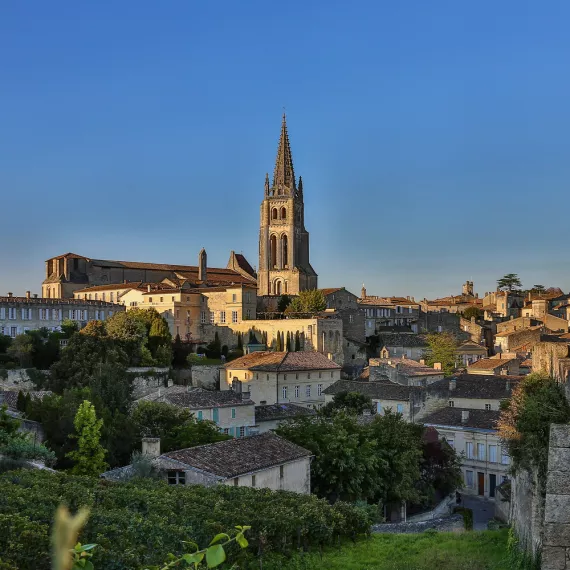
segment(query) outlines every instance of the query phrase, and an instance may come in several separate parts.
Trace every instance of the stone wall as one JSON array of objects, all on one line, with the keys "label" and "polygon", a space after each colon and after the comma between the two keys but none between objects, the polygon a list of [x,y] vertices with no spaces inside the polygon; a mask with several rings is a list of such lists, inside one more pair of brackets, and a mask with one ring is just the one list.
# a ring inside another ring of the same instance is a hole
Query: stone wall
[{"label": "stone wall", "polygon": [[15,389],[28,391],[37,389],[30,375],[38,376],[41,375],[47,376],[50,371],[41,371],[34,369],[14,369],[8,370],[3,368],[0,372],[0,389],[5,390],[11,390]]},{"label": "stone wall", "polygon": [[509,519],[512,527],[519,541],[521,548],[533,555],[540,551],[544,511],[544,501],[539,492],[536,472],[520,471],[512,478],[511,497],[511,507]]},{"label": "stone wall", "polygon": [[539,342],[533,346],[532,353],[532,368],[533,372],[538,372],[543,371],[548,373],[559,381],[564,381],[568,380],[569,368],[567,364],[567,360],[570,355],[569,353],[570,345],[566,343],[552,342]]},{"label": "stone wall", "polygon": [[208,389],[219,389],[220,385],[220,372],[225,368],[220,365],[192,365],[191,375],[191,382],[192,386]]},{"label": "stone wall", "polygon": [[173,385],[168,368],[156,368],[134,367],[127,369],[127,372],[132,375],[133,391],[133,398],[137,399],[154,392],[159,388]]},{"label": "stone wall", "polygon": [[544,515],[544,526],[542,556],[542,570],[561,570],[570,569],[570,425],[553,425],[550,430],[550,439]]}]

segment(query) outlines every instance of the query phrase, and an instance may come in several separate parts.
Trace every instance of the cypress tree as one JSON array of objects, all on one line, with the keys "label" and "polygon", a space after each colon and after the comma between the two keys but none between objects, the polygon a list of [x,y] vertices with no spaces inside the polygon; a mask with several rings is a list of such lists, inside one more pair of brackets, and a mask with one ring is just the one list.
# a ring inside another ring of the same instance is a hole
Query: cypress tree
[{"label": "cypress tree", "polygon": [[278,352],[282,352],[283,350],[282,342],[281,338],[281,334],[278,330],[277,332],[276,341],[276,351]]},{"label": "cypress tree", "polygon": [[237,338],[237,347],[238,349],[243,351],[243,345],[242,334],[240,333],[238,333]]},{"label": "cypress tree", "polygon": [[286,349],[289,353],[292,349],[291,342],[291,336],[289,331],[287,331],[286,344]]},{"label": "cypress tree", "polygon": [[19,390],[18,394],[16,407],[18,411],[25,412],[26,410],[26,396],[24,392]]},{"label": "cypress tree", "polygon": [[296,331],[295,336],[295,349],[294,347],[295,352],[300,351],[301,349],[300,342],[300,338],[299,331]]}]

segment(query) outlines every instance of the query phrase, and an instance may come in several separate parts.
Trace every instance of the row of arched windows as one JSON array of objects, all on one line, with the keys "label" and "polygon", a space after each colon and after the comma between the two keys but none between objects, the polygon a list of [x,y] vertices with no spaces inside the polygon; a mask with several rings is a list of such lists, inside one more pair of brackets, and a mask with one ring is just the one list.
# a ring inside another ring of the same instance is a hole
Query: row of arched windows
[{"label": "row of arched windows", "polygon": [[287,211],[285,207],[281,207],[279,211],[278,208],[273,208],[271,212],[271,220],[286,220],[287,218]]},{"label": "row of arched windows", "polygon": [[289,289],[287,280],[276,279],[271,283],[272,289],[271,294],[275,295],[279,295],[286,294],[290,291],[287,290]]}]

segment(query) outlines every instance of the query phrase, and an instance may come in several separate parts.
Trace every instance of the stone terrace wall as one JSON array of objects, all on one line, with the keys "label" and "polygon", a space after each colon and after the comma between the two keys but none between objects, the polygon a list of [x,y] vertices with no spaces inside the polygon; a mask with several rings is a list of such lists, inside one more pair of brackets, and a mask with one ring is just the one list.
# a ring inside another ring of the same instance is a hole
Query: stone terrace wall
[{"label": "stone terrace wall", "polygon": [[551,425],[550,439],[544,520],[544,527],[542,557],[542,570],[563,570],[570,569],[570,425]]}]

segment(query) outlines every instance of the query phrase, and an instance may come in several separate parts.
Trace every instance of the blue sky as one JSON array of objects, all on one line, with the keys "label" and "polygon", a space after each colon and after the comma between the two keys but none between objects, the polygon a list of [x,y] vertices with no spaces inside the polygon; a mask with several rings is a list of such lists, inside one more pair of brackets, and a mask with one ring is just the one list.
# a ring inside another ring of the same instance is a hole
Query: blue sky
[{"label": "blue sky", "polygon": [[459,293],[463,280],[472,279],[479,293],[494,288],[495,280],[506,272],[518,272],[527,286],[537,283],[570,289],[567,258],[570,163],[570,34],[570,3],[563,1],[357,1],[194,1],[50,2],[35,0],[0,3],[0,260],[0,292],[40,291],[45,259],[68,251],[99,258],[195,264],[201,246],[207,249],[210,265],[225,265],[231,249],[242,252],[257,266],[259,210],[265,173],[273,168],[283,106],[286,110],[296,174],[303,176],[312,263],[323,286],[345,286],[356,293],[365,281],[369,294],[431,296]]}]

